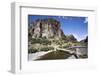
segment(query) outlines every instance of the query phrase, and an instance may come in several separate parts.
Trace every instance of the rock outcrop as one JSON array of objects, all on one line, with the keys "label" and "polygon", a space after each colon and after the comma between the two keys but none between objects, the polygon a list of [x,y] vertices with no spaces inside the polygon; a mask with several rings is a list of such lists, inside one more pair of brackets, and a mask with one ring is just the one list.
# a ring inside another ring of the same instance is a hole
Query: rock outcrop
[{"label": "rock outcrop", "polygon": [[65,36],[63,32],[60,27],[61,26],[60,22],[54,19],[50,18],[48,19],[38,19],[34,21],[32,22],[34,23],[29,24],[28,29],[28,35],[33,38],[47,38],[45,39],[53,38],[58,40],[59,39],[60,39]]}]

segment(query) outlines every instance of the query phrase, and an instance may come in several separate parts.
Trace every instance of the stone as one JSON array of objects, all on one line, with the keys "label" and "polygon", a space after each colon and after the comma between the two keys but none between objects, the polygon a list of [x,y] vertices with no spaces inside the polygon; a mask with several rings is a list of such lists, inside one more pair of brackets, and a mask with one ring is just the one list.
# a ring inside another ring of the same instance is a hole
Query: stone
[{"label": "stone", "polygon": [[32,22],[28,27],[29,27],[28,32],[30,35],[31,33],[31,37],[34,38],[44,38],[48,39],[53,38],[57,40],[61,39],[64,35],[65,36],[63,32],[60,27],[61,26],[60,22],[52,18],[48,18],[50,19],[38,19],[34,21],[33,20],[33,24]]}]

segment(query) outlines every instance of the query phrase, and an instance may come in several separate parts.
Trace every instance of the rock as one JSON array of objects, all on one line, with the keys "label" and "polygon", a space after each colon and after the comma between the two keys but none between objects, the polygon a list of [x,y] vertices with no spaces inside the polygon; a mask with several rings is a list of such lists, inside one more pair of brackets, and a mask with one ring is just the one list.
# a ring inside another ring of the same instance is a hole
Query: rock
[{"label": "rock", "polygon": [[65,36],[63,32],[60,27],[61,26],[60,22],[54,19],[50,18],[48,19],[38,19],[34,21],[32,22],[34,23],[29,24],[29,26],[27,27],[29,27],[28,31],[28,35],[29,35],[33,38],[47,38],[45,39],[53,38],[57,40],[63,38],[61,37]]},{"label": "rock", "polygon": [[69,59],[75,59],[77,58],[73,55],[68,58]]}]

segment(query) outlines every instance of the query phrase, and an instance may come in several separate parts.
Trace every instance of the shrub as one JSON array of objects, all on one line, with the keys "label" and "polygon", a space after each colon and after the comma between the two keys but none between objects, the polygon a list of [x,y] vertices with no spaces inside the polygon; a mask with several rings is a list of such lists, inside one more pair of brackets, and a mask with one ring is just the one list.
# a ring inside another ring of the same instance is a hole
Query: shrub
[{"label": "shrub", "polygon": [[52,47],[43,47],[39,50],[44,51],[54,50],[54,48]]},{"label": "shrub", "polygon": [[41,44],[46,45],[50,45],[51,43],[52,42],[46,39],[44,40],[43,41],[42,39]]},{"label": "shrub", "polygon": [[49,49],[45,47],[46,48],[42,48],[39,50],[44,51],[49,51]]},{"label": "shrub", "polygon": [[42,39],[32,39],[31,42],[33,44],[37,43],[45,45],[50,45],[51,43],[52,42],[48,40],[43,38],[44,39],[40,38]]},{"label": "shrub", "polygon": [[32,44],[39,43],[40,43],[40,39],[36,39],[34,37],[31,41]]},{"label": "shrub", "polygon": [[61,48],[68,48],[69,46],[70,45],[65,45]]},{"label": "shrub", "polygon": [[28,53],[35,53],[39,50],[35,48],[34,49],[30,49],[29,48]]},{"label": "shrub", "polygon": [[67,43],[68,44],[60,44],[59,48],[67,48],[71,47],[71,44]]}]

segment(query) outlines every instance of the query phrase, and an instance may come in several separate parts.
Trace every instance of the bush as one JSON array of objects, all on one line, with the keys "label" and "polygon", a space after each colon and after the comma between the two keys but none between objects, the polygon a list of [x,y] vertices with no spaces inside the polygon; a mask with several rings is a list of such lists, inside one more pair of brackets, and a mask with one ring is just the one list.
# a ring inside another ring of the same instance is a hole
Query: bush
[{"label": "bush", "polygon": [[39,43],[40,43],[40,39],[36,39],[34,37],[31,41],[32,44]]},{"label": "bush", "polygon": [[39,49],[42,51],[48,51],[50,50],[46,47],[44,48]]},{"label": "bush", "polygon": [[29,48],[28,53],[35,53],[39,50],[35,48],[34,49],[30,49]]},{"label": "bush", "polygon": [[52,42],[48,40],[43,38],[44,39],[40,38],[42,39],[32,39],[31,42],[33,44],[37,43],[45,45],[50,45],[51,43]]},{"label": "bush", "polygon": [[50,45],[51,43],[52,42],[46,39],[44,40],[43,41],[42,39],[41,44],[46,45]]},{"label": "bush", "polygon": [[69,48],[69,45],[65,45],[61,48]]},{"label": "bush", "polygon": [[52,47],[44,47],[39,50],[44,51],[54,50],[54,48]]},{"label": "bush", "polygon": [[53,47],[49,47],[49,50],[54,50],[54,48]]}]

